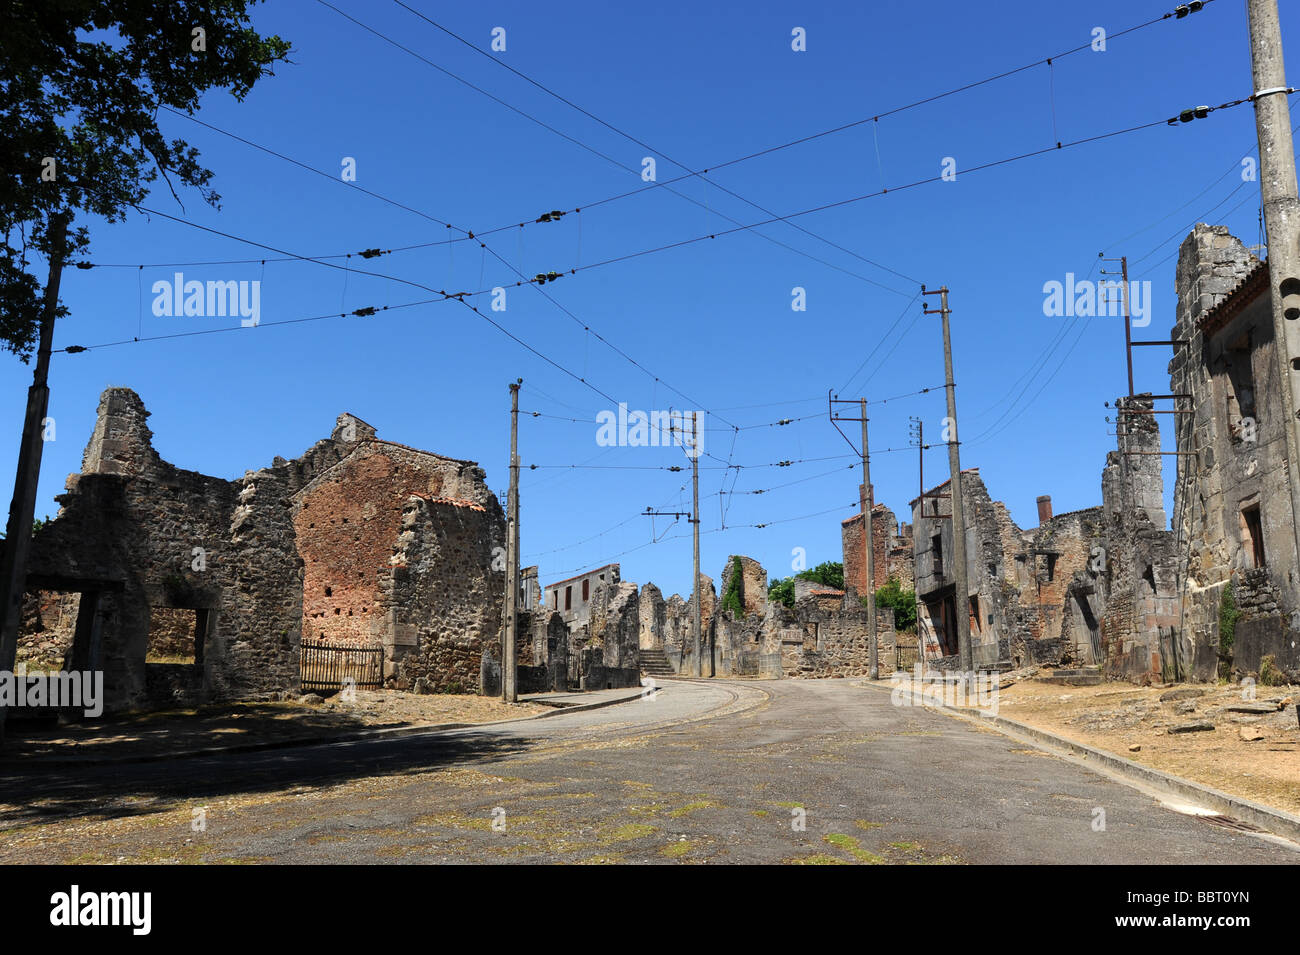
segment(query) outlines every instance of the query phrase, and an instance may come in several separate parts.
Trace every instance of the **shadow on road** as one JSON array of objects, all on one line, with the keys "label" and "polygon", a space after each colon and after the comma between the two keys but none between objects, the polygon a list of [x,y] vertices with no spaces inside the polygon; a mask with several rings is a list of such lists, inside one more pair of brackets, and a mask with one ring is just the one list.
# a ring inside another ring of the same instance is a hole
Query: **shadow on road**
[{"label": "shadow on road", "polygon": [[543,739],[471,730],[436,736],[362,741],[351,743],[137,764],[69,766],[4,766],[0,787],[0,831],[18,826],[71,817],[92,821],[143,815],[174,809],[175,800],[211,800],[228,796],[275,792],[299,786],[327,786],[364,778],[405,776],[505,759],[530,749]]}]

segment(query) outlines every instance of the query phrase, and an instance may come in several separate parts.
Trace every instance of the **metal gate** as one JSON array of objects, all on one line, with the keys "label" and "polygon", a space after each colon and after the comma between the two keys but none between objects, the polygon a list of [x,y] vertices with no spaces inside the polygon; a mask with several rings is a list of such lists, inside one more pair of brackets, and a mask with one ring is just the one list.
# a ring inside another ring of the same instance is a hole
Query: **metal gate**
[{"label": "metal gate", "polygon": [[341,690],[347,682],[358,688],[381,688],[383,684],[383,648],[374,646],[354,646],[303,641],[301,645],[300,663],[301,685],[303,691],[318,690]]}]

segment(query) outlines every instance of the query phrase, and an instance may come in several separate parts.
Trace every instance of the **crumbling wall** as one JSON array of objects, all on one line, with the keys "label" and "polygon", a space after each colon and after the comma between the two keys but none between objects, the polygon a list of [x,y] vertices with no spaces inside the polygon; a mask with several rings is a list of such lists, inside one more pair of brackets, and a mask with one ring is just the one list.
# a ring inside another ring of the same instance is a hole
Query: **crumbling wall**
[{"label": "crumbling wall", "polygon": [[[210,618],[201,666],[189,672],[188,686],[215,700],[296,686],[301,596],[293,530],[285,518],[286,488],[272,488],[278,477],[269,475],[261,500],[254,480],[230,482],[167,465],[154,451],[143,402],[128,388],[111,388],[101,395],[96,425],[83,460],[87,472],[69,477],[57,517],[35,536],[28,577],[70,590],[101,592],[94,609],[100,637],[94,653],[105,674],[106,710],[117,711],[150,703],[146,668],[151,607],[174,607],[208,611]],[[89,660],[91,648],[81,647],[82,659]]]},{"label": "crumbling wall", "polygon": [[1077,541],[1062,599],[1059,635],[1064,663],[1099,665],[1109,677],[1146,682],[1187,678],[1194,653],[1180,633],[1180,588],[1178,547],[1175,535],[1165,527],[1160,429],[1150,394],[1118,399],[1117,449],[1108,453],[1102,476],[1102,506],[1099,520],[1089,513],[1072,538]]},{"label": "crumbling wall", "polygon": [[[494,549],[504,546],[506,527],[504,514],[493,495],[485,505],[472,502],[411,495],[406,499],[401,526],[386,574],[380,576],[379,615],[371,622],[385,649],[385,677],[398,689],[416,688],[436,692],[474,692],[479,686],[484,648],[498,654],[506,576],[494,557]],[[525,620],[521,618],[516,649],[516,662],[527,665],[532,642]]]},{"label": "crumbling wall", "polygon": [[[837,600],[814,595],[797,600],[793,610],[774,618],[769,647],[780,648],[784,677],[804,679],[869,676],[870,648],[867,608],[852,594],[847,593]],[[882,677],[894,671],[895,655],[895,638],[893,612],[888,608],[877,608],[877,639],[878,667]]]},{"label": "crumbling wall", "polygon": [[892,576],[909,586],[912,578],[910,547],[903,546],[910,541],[900,541],[898,522],[894,512],[883,504],[875,503],[872,508],[873,567],[874,585],[868,588],[866,573],[864,541],[865,535],[863,518],[861,512],[841,522],[842,554],[845,586],[853,589],[860,595],[879,589]]},{"label": "crumbling wall", "polygon": [[591,600],[588,644],[579,651],[583,661],[581,679],[582,689],[614,688],[640,685],[639,651],[640,629],[639,590],[635,584],[627,582],[599,584]]},{"label": "crumbling wall", "polygon": [[727,561],[722,572],[720,593],[724,596],[729,593],[735,573],[735,565],[738,560],[741,568],[739,588],[739,595],[743,612],[741,616],[753,614],[762,615],[766,607],[767,599],[768,573],[759,562],[746,556],[732,555]]},{"label": "crumbling wall", "polygon": [[[405,686],[445,665],[434,684],[475,687],[478,667],[464,662],[499,626],[501,575],[488,570],[493,548],[504,540],[503,517],[477,466],[377,440],[373,428],[351,415],[340,415],[332,434],[292,461],[277,456],[272,465],[230,481],[176,468],[155,453],[142,400],[127,388],[110,388],[102,394],[95,427],[83,458],[83,472],[69,477],[58,516],[35,535],[28,587],[82,593],[71,662],[103,668],[108,711],[153,704],[274,697],[299,686],[299,650],[304,619],[330,639],[349,642],[382,641],[419,650],[404,673],[390,654],[387,676]],[[151,618],[165,628],[173,650],[185,644],[163,608],[194,611],[196,664],[147,664]],[[429,526],[407,527],[405,508],[411,490],[429,496]],[[308,612],[303,612],[304,563],[313,577]],[[465,503],[472,518],[439,502]],[[428,553],[410,547],[415,539],[427,544]]]},{"label": "crumbling wall", "polygon": [[667,618],[667,605],[660,589],[652,583],[646,583],[642,589],[639,604],[640,629],[639,634],[639,645],[641,649],[663,649],[666,634]]},{"label": "crumbling wall", "polygon": [[[1180,246],[1176,278],[1178,310],[1172,338],[1185,340],[1169,364],[1171,391],[1192,396],[1178,406],[1193,413],[1177,416],[1178,470],[1174,514],[1185,570],[1182,646],[1197,679],[1214,679],[1222,655],[1224,673],[1256,675],[1263,656],[1272,656],[1277,667],[1300,679],[1300,579],[1297,572],[1285,439],[1286,414],[1278,381],[1272,320],[1271,284],[1276,278],[1225,227],[1198,224]],[[1218,631],[1218,605],[1229,582],[1240,593],[1236,645],[1222,648]],[[1264,558],[1260,567],[1246,513],[1256,513]]]},{"label": "crumbling wall", "polygon": [[371,439],[357,442],[353,452],[314,478],[294,496],[293,522],[304,564],[302,631],[312,640],[353,645],[378,644],[388,630],[388,623],[378,611],[382,592],[389,589],[396,548],[401,548],[406,561],[408,548],[398,540],[403,531],[403,512],[413,494],[434,501],[447,500],[484,508],[490,498],[482,471],[472,463],[442,457]]}]

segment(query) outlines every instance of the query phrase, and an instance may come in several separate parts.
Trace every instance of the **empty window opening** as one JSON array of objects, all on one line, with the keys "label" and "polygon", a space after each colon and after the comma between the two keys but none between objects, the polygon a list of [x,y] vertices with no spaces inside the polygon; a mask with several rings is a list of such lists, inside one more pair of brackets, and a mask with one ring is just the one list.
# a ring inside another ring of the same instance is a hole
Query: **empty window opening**
[{"label": "empty window opening", "polygon": [[589,579],[584,579],[582,583],[582,599],[585,603],[589,598]]},{"label": "empty window opening", "polygon": [[1047,569],[1047,580],[1050,582],[1054,580],[1056,563],[1059,555],[1053,554],[1046,555],[1047,561],[1046,565]]},{"label": "empty window opening", "polygon": [[166,607],[151,607],[148,643],[145,660],[146,664],[201,664],[203,660],[203,645],[206,634],[209,611]]},{"label": "empty window opening", "polygon": [[75,592],[40,590],[23,594],[16,653],[17,662],[25,664],[30,672],[60,671],[72,650],[81,604],[82,594]]},{"label": "empty window opening", "polygon": [[969,607],[971,624],[970,628],[972,632],[979,633],[983,631],[980,609],[979,599],[978,595],[974,595],[969,598]]},{"label": "empty window opening", "polygon": [[1243,509],[1241,513],[1243,528],[1243,546],[1249,555],[1253,568],[1261,568],[1266,566],[1266,559],[1262,529],[1262,524],[1259,505],[1255,504]]},{"label": "empty window opening", "polygon": [[570,585],[565,587],[565,610],[572,610],[572,586]]},{"label": "empty window opening", "polygon": [[944,572],[943,561],[942,538],[942,534],[937,534],[932,537],[931,543],[931,547],[933,558],[933,571],[935,576],[942,576]]},{"label": "empty window opening", "polygon": [[1241,418],[1256,417],[1255,386],[1252,363],[1252,351],[1251,332],[1248,330],[1225,349],[1223,360],[1228,372],[1229,384],[1228,405],[1229,419],[1234,428],[1240,426]]},{"label": "empty window opening", "polygon": [[332,596],[332,587],[326,586],[324,590],[324,594],[327,598]]}]

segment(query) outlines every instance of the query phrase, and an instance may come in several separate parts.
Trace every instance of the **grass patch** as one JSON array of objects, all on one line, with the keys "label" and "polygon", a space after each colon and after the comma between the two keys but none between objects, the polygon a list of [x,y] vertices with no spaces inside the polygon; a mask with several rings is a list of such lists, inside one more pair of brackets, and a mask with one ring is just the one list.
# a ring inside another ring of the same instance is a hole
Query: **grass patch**
[{"label": "grass patch", "polygon": [[679,818],[701,809],[714,808],[720,808],[719,804],[711,800],[705,799],[700,799],[687,804],[683,806],[669,811],[667,815],[673,818]]},{"label": "grass patch", "polygon": [[881,857],[861,847],[859,839],[845,834],[832,833],[824,836],[823,841],[852,855],[857,861],[869,864],[882,864],[885,860]]},{"label": "grass patch", "polygon": [[660,850],[660,854],[668,858],[679,859],[687,855],[694,846],[690,840],[681,840],[677,842],[669,843]]}]

